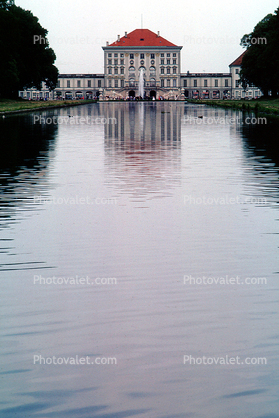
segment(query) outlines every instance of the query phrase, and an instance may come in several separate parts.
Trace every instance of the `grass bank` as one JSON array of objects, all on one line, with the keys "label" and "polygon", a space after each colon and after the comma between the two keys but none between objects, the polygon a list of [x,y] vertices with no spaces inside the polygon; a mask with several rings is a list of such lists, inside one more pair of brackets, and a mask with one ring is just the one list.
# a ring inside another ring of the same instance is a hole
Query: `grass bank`
[{"label": "grass bank", "polygon": [[10,114],[36,110],[41,110],[49,108],[57,108],[73,106],[81,105],[90,103],[94,103],[97,101],[95,100],[54,100],[44,101],[20,100],[0,99],[0,115]]},{"label": "grass bank", "polygon": [[248,100],[250,101],[244,100],[201,100],[191,99],[186,101],[190,102],[188,103],[205,104],[211,106],[217,107],[230,108],[237,110],[252,111],[256,113],[260,113],[272,115],[279,116],[279,99],[266,99]]}]

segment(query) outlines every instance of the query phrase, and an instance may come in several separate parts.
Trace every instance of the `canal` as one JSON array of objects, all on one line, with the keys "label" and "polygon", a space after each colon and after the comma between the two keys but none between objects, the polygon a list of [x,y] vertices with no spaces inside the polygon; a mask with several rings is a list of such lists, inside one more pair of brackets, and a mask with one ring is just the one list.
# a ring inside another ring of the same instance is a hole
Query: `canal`
[{"label": "canal", "polygon": [[0,120],[0,210],[1,366],[0,417],[72,418],[279,418],[278,367],[279,321],[278,317],[279,175],[279,123],[274,119],[265,119],[235,111],[177,102],[109,102],[9,116]]}]

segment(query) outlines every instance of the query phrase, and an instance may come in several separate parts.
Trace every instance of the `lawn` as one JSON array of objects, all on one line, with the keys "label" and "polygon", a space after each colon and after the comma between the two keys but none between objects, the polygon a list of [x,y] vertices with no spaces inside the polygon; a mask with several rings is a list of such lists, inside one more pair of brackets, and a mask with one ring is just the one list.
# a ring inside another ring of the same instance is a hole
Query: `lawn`
[{"label": "lawn", "polygon": [[198,103],[206,104],[212,106],[222,107],[227,108],[232,108],[240,110],[251,111],[279,116],[279,99],[266,99],[262,99],[252,100],[207,100],[209,99],[201,100],[188,100],[188,102],[195,103],[200,104]]},{"label": "lawn", "polygon": [[12,112],[20,112],[26,110],[28,111],[33,110],[45,108],[60,107],[65,107],[85,104],[95,102],[95,100],[64,100],[58,101],[60,100],[38,101],[20,100],[0,99],[0,114]]}]

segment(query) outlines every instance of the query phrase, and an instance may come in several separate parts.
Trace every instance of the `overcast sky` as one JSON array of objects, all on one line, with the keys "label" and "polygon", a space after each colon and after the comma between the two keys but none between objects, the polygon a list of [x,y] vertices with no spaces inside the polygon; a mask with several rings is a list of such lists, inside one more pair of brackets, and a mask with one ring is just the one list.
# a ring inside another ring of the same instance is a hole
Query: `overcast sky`
[{"label": "overcast sky", "polygon": [[182,46],[182,72],[229,72],[228,65],[233,61],[243,52],[243,48],[239,45],[241,37],[245,34],[251,32],[256,24],[269,13],[273,13],[279,7],[278,0],[195,0],[173,0],[169,2],[156,0],[142,0],[138,1],[126,0],[117,1],[113,0],[15,0],[16,5],[28,10],[38,17],[41,25],[48,30],[48,39],[57,56],[56,65],[61,73],[103,73],[103,53],[102,46],[105,46],[107,39],[110,43],[116,40],[118,34],[123,36],[125,31],[130,32],[135,29],[141,28],[141,16],[143,16],[143,27],[155,32],[160,31],[161,36],[177,45]]}]

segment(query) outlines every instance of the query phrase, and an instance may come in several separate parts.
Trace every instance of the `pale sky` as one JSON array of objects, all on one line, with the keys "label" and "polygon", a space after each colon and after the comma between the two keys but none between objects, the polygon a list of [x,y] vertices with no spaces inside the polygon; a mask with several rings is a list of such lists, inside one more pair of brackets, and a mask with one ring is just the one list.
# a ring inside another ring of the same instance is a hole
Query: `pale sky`
[{"label": "pale sky", "polygon": [[170,2],[155,0],[142,0],[138,1],[124,0],[118,2],[114,0],[15,0],[16,5],[28,10],[38,17],[41,25],[48,30],[48,39],[57,56],[55,64],[58,68],[60,73],[104,73],[102,46],[106,46],[106,41],[113,42],[117,39],[117,35],[123,36],[125,31],[130,32],[135,29],[141,28],[141,16],[143,16],[143,27],[155,32],[159,31],[162,36],[176,45],[183,46],[181,72],[229,72],[228,66],[245,50],[240,46],[240,40],[243,35],[251,32],[256,24],[269,13],[273,13],[279,7],[278,0],[195,0],[174,0]]}]

